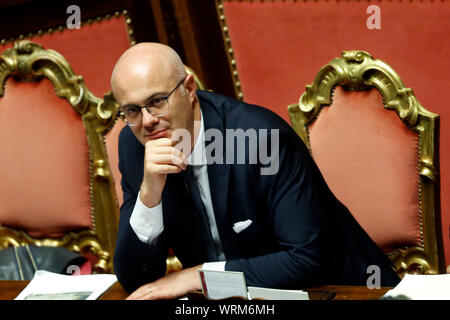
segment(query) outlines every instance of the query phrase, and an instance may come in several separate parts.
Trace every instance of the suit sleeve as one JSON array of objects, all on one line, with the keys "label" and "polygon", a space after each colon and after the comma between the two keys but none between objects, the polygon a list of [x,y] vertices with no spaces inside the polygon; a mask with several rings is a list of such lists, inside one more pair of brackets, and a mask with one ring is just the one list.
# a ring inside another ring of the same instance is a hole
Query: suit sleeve
[{"label": "suit sleeve", "polygon": [[136,161],[131,161],[134,157],[133,150],[129,150],[129,143],[126,135],[122,132],[119,139],[119,168],[122,175],[121,183],[123,194],[123,204],[120,209],[120,215],[119,228],[114,259],[114,269],[118,279],[121,284],[128,292],[132,292],[142,285],[156,280],[164,275],[166,270],[166,261],[168,249],[163,232],[159,237],[157,241],[152,245],[142,242],[136,235],[130,224],[130,218],[135,205],[138,193],[139,187],[133,189],[129,181],[141,181],[128,175],[137,173],[132,169],[136,166]]},{"label": "suit sleeve", "polygon": [[306,287],[320,283],[324,273],[324,254],[321,239],[326,227],[322,220],[323,213],[327,210],[325,204],[329,195],[323,180],[306,147],[292,129],[282,127],[279,132],[279,171],[271,175],[261,175],[259,170],[252,172],[261,199],[266,202],[268,210],[268,220],[273,226],[273,231],[278,243],[278,250],[265,255],[242,259],[227,261],[226,270],[244,272],[247,284],[251,286],[260,286],[278,288],[297,288]]}]

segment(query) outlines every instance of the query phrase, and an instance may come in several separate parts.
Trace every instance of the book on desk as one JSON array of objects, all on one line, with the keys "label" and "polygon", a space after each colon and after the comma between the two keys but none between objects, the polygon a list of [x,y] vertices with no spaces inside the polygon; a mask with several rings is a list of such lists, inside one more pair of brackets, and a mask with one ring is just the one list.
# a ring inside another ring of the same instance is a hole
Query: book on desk
[{"label": "book on desk", "polygon": [[191,300],[199,299],[220,300],[230,299],[251,300],[313,300],[332,299],[335,294],[329,291],[316,291],[311,293],[301,290],[290,290],[255,287],[247,287],[243,272],[221,271],[215,271],[199,269],[199,274],[202,285],[202,292],[192,292],[187,296]]}]

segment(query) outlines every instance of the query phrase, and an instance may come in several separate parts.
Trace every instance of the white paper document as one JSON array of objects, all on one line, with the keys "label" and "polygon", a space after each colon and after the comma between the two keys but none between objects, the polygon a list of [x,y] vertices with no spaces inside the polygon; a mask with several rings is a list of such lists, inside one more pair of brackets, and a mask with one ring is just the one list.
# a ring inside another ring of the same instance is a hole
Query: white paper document
[{"label": "white paper document", "polygon": [[210,299],[224,299],[234,297],[241,297],[245,299],[290,300],[310,300],[307,292],[299,290],[285,290],[254,287],[249,287],[247,288],[244,275],[242,272],[223,271],[216,271],[199,269],[199,273],[202,285],[202,290],[205,296]]},{"label": "white paper document", "polygon": [[309,296],[306,291],[298,290],[285,290],[265,288],[255,287],[248,287],[248,291],[249,299],[254,299],[277,300],[309,300]]},{"label": "white paper document", "polygon": [[95,300],[107,290],[112,285],[117,281],[116,275],[110,274],[81,275],[77,276],[63,275],[42,270],[38,270],[35,274],[33,278],[27,286],[14,300]]},{"label": "white paper document", "polygon": [[241,297],[246,299],[248,298],[246,285],[244,276],[242,272],[216,271],[206,270],[200,269],[199,273],[202,284],[202,289],[204,294],[207,298],[214,299],[223,299],[231,297]]},{"label": "white paper document", "polygon": [[396,287],[385,294],[384,298],[401,299],[424,300],[450,300],[450,274],[426,275],[418,275],[406,274],[404,277]]}]

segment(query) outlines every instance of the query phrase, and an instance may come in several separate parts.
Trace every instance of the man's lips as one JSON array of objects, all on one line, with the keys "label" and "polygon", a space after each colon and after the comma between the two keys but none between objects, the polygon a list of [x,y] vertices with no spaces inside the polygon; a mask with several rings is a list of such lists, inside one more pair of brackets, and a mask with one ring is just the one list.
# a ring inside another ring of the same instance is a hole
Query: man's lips
[{"label": "man's lips", "polygon": [[165,136],[166,132],[166,129],[162,129],[160,130],[156,130],[144,135],[146,138],[153,139],[157,139]]}]

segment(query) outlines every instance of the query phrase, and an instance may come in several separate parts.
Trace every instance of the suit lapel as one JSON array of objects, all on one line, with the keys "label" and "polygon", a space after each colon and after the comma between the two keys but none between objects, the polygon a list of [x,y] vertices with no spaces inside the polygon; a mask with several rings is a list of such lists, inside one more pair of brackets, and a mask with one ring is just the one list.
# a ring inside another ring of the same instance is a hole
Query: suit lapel
[{"label": "suit lapel", "polygon": [[[212,163],[211,159],[208,159],[208,176],[212,201],[214,212],[219,234],[224,252],[227,258],[230,258],[228,253],[232,252],[232,245],[230,242],[233,236],[231,232],[232,228],[227,213],[227,206],[229,182],[229,177],[230,165],[225,164],[225,130],[222,117],[216,109],[203,101],[201,101],[201,106],[203,117],[205,133],[206,133],[208,129],[216,129],[221,132],[223,139],[223,148],[222,152],[223,156],[223,164]],[[213,141],[205,141],[205,149],[209,144]],[[208,154],[207,152],[207,158],[211,158]]]}]

